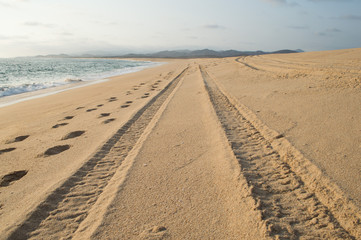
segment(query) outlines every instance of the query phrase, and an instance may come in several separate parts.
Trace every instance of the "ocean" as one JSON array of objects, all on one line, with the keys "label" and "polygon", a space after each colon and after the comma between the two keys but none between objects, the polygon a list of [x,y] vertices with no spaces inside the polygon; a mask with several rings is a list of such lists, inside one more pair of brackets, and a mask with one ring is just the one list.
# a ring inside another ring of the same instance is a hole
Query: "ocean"
[{"label": "ocean", "polygon": [[60,58],[12,58],[0,59],[0,98],[27,92],[31,92],[43,89],[56,87],[79,82],[86,82],[93,83],[105,79],[109,77],[137,71],[158,65],[159,63],[144,61],[130,61],[115,59],[94,59]]}]

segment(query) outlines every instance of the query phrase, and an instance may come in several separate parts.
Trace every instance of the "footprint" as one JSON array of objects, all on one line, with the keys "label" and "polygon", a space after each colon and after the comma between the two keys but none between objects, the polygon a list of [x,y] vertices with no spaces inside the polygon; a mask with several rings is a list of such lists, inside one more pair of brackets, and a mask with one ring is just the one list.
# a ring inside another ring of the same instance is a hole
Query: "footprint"
[{"label": "footprint", "polygon": [[87,110],[86,111],[86,112],[90,112],[98,109],[96,108],[92,108]]},{"label": "footprint", "polygon": [[129,104],[133,103],[133,101],[127,101],[124,103]]},{"label": "footprint", "polygon": [[53,147],[46,150],[44,154],[43,154],[45,157],[55,155],[67,150],[70,148],[70,145],[60,145]]},{"label": "footprint", "polygon": [[124,104],[120,107],[122,108],[126,108],[130,106],[129,104]]},{"label": "footprint", "polygon": [[127,91],[126,95],[131,95],[133,93],[131,91]]},{"label": "footprint", "polygon": [[167,230],[166,227],[162,226],[156,226],[152,228],[152,232],[155,233],[161,232]]},{"label": "footprint", "polygon": [[141,82],[143,83],[140,83],[141,86],[145,85],[145,83]]},{"label": "footprint", "polygon": [[155,82],[159,83],[163,81],[162,80],[158,80]]},{"label": "footprint", "polygon": [[108,99],[108,103],[109,102],[117,101],[117,98],[115,97],[111,97]]},{"label": "footprint", "polygon": [[284,135],[282,134],[280,134],[276,136],[275,139],[279,139],[284,137]]},{"label": "footprint", "polygon": [[102,107],[103,105],[104,104],[101,104],[97,105],[97,107]]},{"label": "footprint", "polygon": [[70,120],[71,119],[75,117],[73,116],[67,116],[62,120]]},{"label": "footprint", "polygon": [[168,236],[167,229],[167,228],[163,226],[154,226],[154,227],[144,230],[139,236],[140,239],[163,239]]},{"label": "footprint", "polygon": [[103,124],[107,124],[117,119],[113,118],[109,118],[111,119],[108,119],[104,121],[103,120]]},{"label": "footprint", "polygon": [[76,110],[82,109],[86,107],[77,107]]},{"label": "footprint", "polygon": [[61,124],[57,124],[52,127],[53,128],[57,128],[63,126],[68,125],[68,123],[59,123]]},{"label": "footprint", "polygon": [[0,151],[0,155],[3,153],[10,152],[16,149],[17,148],[9,148],[5,149],[1,149]]},{"label": "footprint", "polygon": [[15,171],[8,174],[2,177],[0,184],[0,187],[4,187],[8,186],[14,181],[16,181],[20,179],[26,175],[28,171],[26,170],[21,170],[19,171]]},{"label": "footprint", "polygon": [[143,97],[142,95],[141,98],[145,98],[149,97],[150,93],[144,93]]},{"label": "footprint", "polygon": [[22,135],[24,136],[19,136],[14,139],[15,140],[7,141],[6,144],[12,143],[19,142],[20,142],[28,138],[30,135]]},{"label": "footprint", "polygon": [[61,139],[64,140],[65,140],[78,137],[85,133],[85,131],[75,131],[70,133],[69,133],[65,136]]},{"label": "footprint", "polygon": [[99,118],[106,117],[110,115],[110,113],[101,113],[99,117]]},{"label": "footprint", "polygon": [[138,90],[140,88],[133,88],[133,90]]}]

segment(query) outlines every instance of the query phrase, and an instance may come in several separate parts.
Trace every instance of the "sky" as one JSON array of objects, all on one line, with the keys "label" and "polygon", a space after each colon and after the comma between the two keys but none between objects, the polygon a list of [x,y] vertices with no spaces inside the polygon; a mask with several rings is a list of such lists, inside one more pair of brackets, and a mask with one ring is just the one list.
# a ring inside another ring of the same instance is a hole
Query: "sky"
[{"label": "sky", "polygon": [[271,51],[283,49],[302,49],[306,51],[330,50],[361,47],[361,0],[197,0],[9,0],[0,0],[0,57],[30,56],[44,54],[85,54],[120,54],[134,52],[154,52],[163,50],[200,49],[208,48],[218,50],[258,50]]}]

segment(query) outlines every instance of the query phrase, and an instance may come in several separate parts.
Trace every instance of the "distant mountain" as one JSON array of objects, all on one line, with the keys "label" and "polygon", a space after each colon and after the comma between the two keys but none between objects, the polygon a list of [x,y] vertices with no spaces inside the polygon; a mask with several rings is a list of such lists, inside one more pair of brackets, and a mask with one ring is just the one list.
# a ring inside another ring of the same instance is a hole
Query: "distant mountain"
[{"label": "distant mountain", "polygon": [[63,54],[53,55],[55,54],[47,55],[40,55],[35,57],[67,58],[97,58],[101,57],[114,58],[220,58],[227,57],[248,56],[252,55],[275,54],[282,54],[303,52],[304,51],[299,49],[295,50],[291,50],[285,49],[272,52],[266,52],[258,50],[259,51],[240,51],[234,50],[218,51],[207,49],[200,50],[193,50],[195,51],[187,50],[162,51],[148,54],[134,54],[116,55],[98,54],[94,54],[72,55]]},{"label": "distant mountain", "polygon": [[280,50],[272,52],[270,53],[272,54],[276,54],[291,53],[299,53],[304,52],[304,51],[300,49],[292,50],[284,49],[286,50]]},{"label": "distant mountain", "polygon": [[69,58],[73,57],[67,54],[50,54],[46,55],[38,55],[34,57],[38,57],[42,58],[40,57],[51,58]]},{"label": "distant mountain", "polygon": [[102,55],[86,54],[73,55],[63,54],[50,54],[46,55],[38,55],[34,57],[43,58],[97,58],[101,56],[104,56]]},{"label": "distant mountain", "polygon": [[290,50],[285,49],[287,50],[279,50],[271,53],[276,54],[290,53],[294,53],[298,51]]},{"label": "distant mountain", "polygon": [[120,56],[115,56],[122,58],[212,58],[235,57],[240,56],[259,55],[277,53],[277,54],[288,53],[297,53],[303,50],[290,50],[286,49],[273,52],[253,51],[239,51],[235,50],[217,51],[208,49],[204,49],[200,50],[191,51],[187,50],[177,51],[164,51],[148,54],[128,54]]}]

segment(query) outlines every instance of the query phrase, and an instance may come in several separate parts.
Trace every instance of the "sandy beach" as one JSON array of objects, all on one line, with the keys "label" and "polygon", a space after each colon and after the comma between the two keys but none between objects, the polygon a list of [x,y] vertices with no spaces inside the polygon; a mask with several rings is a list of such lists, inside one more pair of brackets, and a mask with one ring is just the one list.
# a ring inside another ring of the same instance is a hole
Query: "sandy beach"
[{"label": "sandy beach", "polygon": [[137,72],[111,78],[109,81],[66,91],[0,108],[0,239],[361,239],[361,233],[361,103],[361,48],[345,50],[226,58],[165,60],[166,64]]}]

